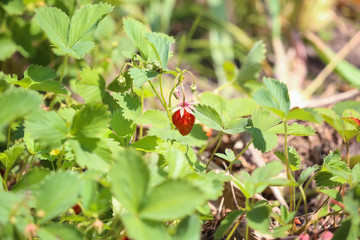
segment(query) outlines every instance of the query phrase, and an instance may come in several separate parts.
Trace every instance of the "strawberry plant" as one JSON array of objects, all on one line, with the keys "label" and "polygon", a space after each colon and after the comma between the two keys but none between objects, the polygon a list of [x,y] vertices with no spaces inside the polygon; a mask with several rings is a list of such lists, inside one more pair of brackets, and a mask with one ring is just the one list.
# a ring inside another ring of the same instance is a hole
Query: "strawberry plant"
[{"label": "strawberry plant", "polygon": [[[130,17],[119,17],[120,7],[103,2],[94,4],[58,3],[29,3],[26,8],[23,3],[0,3],[8,19],[24,11],[31,20],[29,24],[37,34],[31,36],[46,45],[50,60],[44,65],[30,58],[22,73],[0,73],[0,160],[1,164],[0,207],[0,239],[131,239],[135,240],[166,239],[237,239],[297,237],[303,240],[324,221],[332,218],[333,239],[356,239],[360,236],[359,197],[360,167],[358,155],[351,156],[349,149],[352,139],[359,141],[360,108],[357,101],[342,101],[331,108],[308,108],[292,107],[291,94],[286,84],[272,77],[259,78],[265,60],[266,46],[263,40],[255,42],[249,50],[239,70],[235,64],[228,62],[215,70],[228,81],[212,91],[200,91],[201,77],[181,65],[174,64],[174,59],[184,53],[176,49],[175,38],[167,34],[153,31],[145,24]],[[289,139],[316,136],[316,127],[328,124],[340,135],[345,147],[345,155],[341,145],[328,152],[319,163],[307,166],[302,155]],[[40,45],[22,47],[14,43],[24,57]],[[248,168],[249,151],[258,164],[257,168]],[[226,139],[245,139],[239,148]],[[121,35],[112,37],[116,25]],[[211,235],[205,235],[209,222],[211,226]],[[267,153],[271,161],[260,161]],[[315,209],[310,207],[314,201],[320,202]],[[216,32],[212,29],[212,44]],[[12,50],[0,58],[6,59]],[[230,88],[232,95],[224,94]]]}]

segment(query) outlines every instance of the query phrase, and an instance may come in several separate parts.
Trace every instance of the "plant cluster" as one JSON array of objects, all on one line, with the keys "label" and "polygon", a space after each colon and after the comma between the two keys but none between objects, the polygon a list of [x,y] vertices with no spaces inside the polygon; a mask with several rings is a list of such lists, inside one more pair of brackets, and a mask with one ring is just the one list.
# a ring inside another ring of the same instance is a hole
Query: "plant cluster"
[{"label": "plant cluster", "polygon": [[[100,3],[81,7],[70,17],[60,9],[52,7],[35,8],[35,20],[52,44],[52,51],[58,59],[64,59],[57,70],[36,64],[29,65],[23,76],[2,74],[0,81],[0,142],[4,143],[0,158],[2,165],[0,196],[0,239],[132,239],[136,240],[157,239],[200,239],[202,223],[213,218],[207,202],[217,200],[222,194],[225,182],[232,181],[246,199],[223,220],[214,235],[215,239],[231,239],[237,227],[246,219],[246,232],[243,238],[249,239],[252,229],[272,238],[303,234],[325,217],[343,218],[332,239],[357,239],[360,235],[360,164],[350,161],[349,142],[353,137],[360,141],[360,103],[354,101],[340,102],[331,109],[321,108],[291,108],[287,86],[276,79],[264,77],[262,85],[257,81],[265,56],[265,44],[260,41],[253,45],[242,67],[227,66],[228,85],[247,93],[242,97],[227,99],[219,94],[223,87],[213,92],[203,92],[196,103],[191,103],[190,91],[185,91],[184,76],[193,78],[192,92],[196,92],[195,77],[186,69],[170,69],[169,60],[173,55],[175,39],[165,34],[151,31],[140,22],[131,18],[123,18],[123,30],[136,46],[137,53],[126,52],[128,59],[114,80],[108,85],[97,67],[82,67],[68,85],[64,82],[71,59],[81,59],[96,46],[92,34],[113,8],[110,4]],[[331,125],[341,136],[346,147],[346,157],[335,149],[326,156],[321,166],[316,165],[305,168],[301,165],[301,158],[294,147],[288,145],[288,135],[309,136],[315,134],[315,130],[304,122]],[[264,153],[271,151],[277,146],[279,134],[284,138],[283,150],[274,152],[278,159],[270,162],[250,173],[245,171],[233,172],[233,166],[250,145]],[[230,149],[221,154],[217,152],[224,135],[247,134],[252,137],[239,154]],[[272,186],[282,186],[288,188],[287,206],[274,201],[257,201],[255,196]],[[315,181],[317,193],[327,195],[320,208],[309,215],[307,191]],[[224,159],[228,167],[222,171],[215,171],[210,167],[214,156]],[[210,144],[216,144],[213,153],[204,161],[199,160],[202,153]],[[146,105],[155,98],[160,102],[162,109],[155,109]],[[304,208],[304,224],[298,227],[295,223]],[[204,126],[213,130],[216,136],[209,135],[203,130]],[[279,177],[284,170],[287,177]],[[76,99],[71,93],[81,97]]]}]

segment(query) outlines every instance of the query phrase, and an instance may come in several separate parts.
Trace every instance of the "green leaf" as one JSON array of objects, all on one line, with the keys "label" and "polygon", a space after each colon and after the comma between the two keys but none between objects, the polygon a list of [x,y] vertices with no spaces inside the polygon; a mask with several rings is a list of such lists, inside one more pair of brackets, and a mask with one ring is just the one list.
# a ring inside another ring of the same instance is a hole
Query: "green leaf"
[{"label": "green leaf", "polygon": [[298,180],[298,185],[302,185],[310,176],[310,175],[316,171],[320,168],[318,165],[313,165],[315,166],[308,167],[303,171],[302,171]]},{"label": "green leaf", "polygon": [[43,226],[40,227],[37,231],[38,234],[41,240],[53,240],[64,239],[81,240],[84,238],[83,237],[79,230],[73,226],[67,224],[67,225],[55,223],[51,223],[51,224]]},{"label": "green leaf", "polygon": [[233,162],[231,161],[235,160],[235,156],[234,152],[230,149],[226,148],[228,149],[225,149],[225,154],[220,153],[216,153],[215,155],[221,158],[230,162]]},{"label": "green leaf", "polygon": [[236,98],[228,100],[218,94],[210,92],[205,92],[200,95],[201,104],[207,105],[212,107],[218,112],[221,117],[222,121],[227,121],[239,117],[247,116],[253,113],[257,109],[259,108],[258,104],[252,99],[247,97],[245,98]]},{"label": "green leaf", "polygon": [[70,21],[67,15],[59,9],[55,8],[45,7],[35,9],[37,22],[46,33],[53,44],[58,48],[55,52],[62,55],[69,54],[77,58],[81,58],[86,53],[90,51],[94,47],[94,43],[90,41],[82,41],[86,35],[93,32],[97,27],[99,23],[107,14],[111,12],[113,8],[110,4],[102,3],[97,4],[88,4],[77,10]]},{"label": "green leaf", "polygon": [[144,84],[149,80],[156,77],[159,73],[155,71],[140,68],[136,68],[134,67],[129,70],[129,73],[133,81],[134,86],[138,88],[142,87],[143,85]]},{"label": "green leaf", "polygon": [[159,144],[160,139],[158,137],[154,136],[147,136],[135,142],[131,145],[131,147],[137,150],[148,152],[152,152],[156,150]]},{"label": "green leaf", "polygon": [[125,137],[132,136],[132,135],[134,131],[134,127],[133,122],[128,120],[123,117],[123,114],[121,110],[119,109],[112,113],[112,115],[110,125],[112,129],[116,134],[119,137]]},{"label": "green leaf", "polygon": [[288,223],[295,217],[296,213],[296,211],[289,213],[285,206],[283,205],[282,204],[280,209],[281,213],[281,216],[280,216],[282,220],[284,223]]},{"label": "green leaf", "polygon": [[71,86],[71,88],[83,98],[86,103],[97,103],[102,101],[102,97],[105,87],[105,81],[98,72],[99,71],[92,69],[88,68],[84,68],[79,74],[80,78],[80,80],[73,80],[70,82]]},{"label": "green leaf", "polygon": [[171,54],[171,50],[170,50],[172,45],[175,41],[174,38],[168,36],[166,35],[167,34],[150,32],[151,33],[145,33],[145,36],[153,50],[156,56],[156,61],[161,68],[167,70],[167,68],[168,60]]},{"label": "green leaf", "polygon": [[250,115],[256,110],[260,107],[259,106],[252,98],[247,97],[245,98],[238,98],[230,99],[226,101],[227,107],[227,115],[228,115],[230,119],[237,117],[241,117]]},{"label": "green leaf", "polygon": [[42,96],[34,91],[26,91],[20,88],[16,88],[18,89],[13,89],[4,93],[0,93],[0,130],[8,124],[15,120],[24,116],[34,111],[39,108],[39,106],[42,102]]},{"label": "green leaf", "polygon": [[189,135],[183,136],[180,134],[178,130],[165,129],[161,129],[153,127],[150,128],[147,133],[149,135],[153,135],[159,137],[164,140],[174,140],[184,145],[201,147],[201,146],[205,145],[208,138],[202,128],[199,124],[195,124],[192,130]]},{"label": "green leaf", "polygon": [[108,129],[109,115],[108,109],[105,105],[99,104],[93,104],[91,105],[87,105],[82,109],[75,114],[71,127],[70,133],[74,136],[78,138],[96,138],[100,136]]},{"label": "green leaf", "polygon": [[25,122],[25,128],[26,132],[30,134],[33,138],[46,146],[50,147],[51,149],[55,149],[61,146],[67,138],[68,130],[65,122],[57,113],[53,111],[48,111],[40,110],[33,113],[26,117]]},{"label": "green leaf", "polygon": [[354,240],[359,238],[359,225],[358,221],[354,223],[353,223],[351,218],[347,218],[342,221],[340,227],[337,228],[332,238],[332,240]]},{"label": "green leaf", "polygon": [[294,108],[289,112],[287,116],[287,120],[295,119],[298,120],[313,122],[317,123],[321,123],[322,121],[321,117],[319,115],[314,109],[308,108],[302,108],[304,109],[298,108]]},{"label": "green leaf", "polygon": [[96,29],[100,21],[108,14],[112,11],[113,7],[106,3],[93,4],[93,5],[89,4],[77,10],[74,14],[71,20],[71,24],[69,28],[69,42],[68,44],[71,48],[77,42]]},{"label": "green leaf", "polygon": [[63,172],[59,171],[49,175],[42,183],[38,190],[35,193],[36,197],[36,201],[37,211],[42,211],[43,216],[40,220],[40,222],[45,222],[55,217],[61,213],[64,212],[77,203],[79,191],[81,186],[81,182],[77,175],[73,172]]},{"label": "green leaf", "polygon": [[124,28],[124,29],[126,33],[132,40],[135,44],[139,50],[142,56],[145,60],[156,60],[156,58],[150,59],[148,58],[152,55],[149,54],[153,54],[153,50],[151,48],[150,44],[147,40],[144,34],[150,31],[140,22],[136,20],[130,18],[126,18],[123,20]]},{"label": "green leaf", "polygon": [[148,197],[144,201],[139,213],[141,218],[162,221],[174,220],[185,216],[195,211],[195,209],[205,202],[205,198],[199,189],[191,185],[187,182],[182,180],[169,180],[154,187]]},{"label": "green leaf", "polygon": [[175,148],[169,148],[168,151],[164,157],[168,165],[168,174],[169,178],[175,179],[183,177],[188,173],[189,173],[189,164],[185,154],[181,151]]},{"label": "green leaf", "polygon": [[39,185],[50,172],[48,169],[42,168],[34,168],[29,170],[26,174],[21,177],[20,179],[12,189],[12,191],[29,190],[36,191],[39,187]]},{"label": "green leaf", "polygon": [[258,128],[247,128],[246,131],[250,133],[253,140],[253,143],[254,147],[263,152],[267,152],[271,150],[276,147],[278,139],[278,138],[276,135],[276,134],[265,131]]},{"label": "green leaf", "polygon": [[345,183],[345,181],[349,181],[350,177],[351,171],[345,162],[343,162],[341,158],[341,154],[337,151],[333,152],[331,152],[324,158],[324,162],[322,170],[326,170],[331,173],[335,176],[331,180],[340,182]]},{"label": "green leaf", "polygon": [[342,161],[340,153],[337,151],[333,152],[331,152],[324,158],[324,162],[320,171],[315,178],[317,185],[321,187],[332,187],[340,185],[346,183],[350,183],[351,177],[351,171],[345,162]]},{"label": "green leaf", "polygon": [[104,172],[108,171],[112,162],[112,154],[107,143],[108,139],[84,138],[78,138],[75,140],[70,140],[71,147],[75,154],[76,161],[81,167],[100,170]]},{"label": "green leaf", "polygon": [[76,113],[76,110],[73,108],[62,108],[60,109],[59,109],[57,113],[63,118],[66,122],[71,123]]},{"label": "green leaf", "polygon": [[241,171],[239,176],[236,176],[238,181],[235,182],[246,197],[249,198],[256,194],[256,193],[260,193],[265,190],[266,187],[271,186],[289,185],[289,182],[284,179],[276,178],[277,175],[284,170],[283,164],[279,161],[273,161],[268,163],[264,166],[255,170],[251,176],[245,171]]},{"label": "green leaf", "polygon": [[174,239],[177,240],[197,240],[201,238],[201,222],[198,216],[194,215],[191,215],[182,220],[179,224],[177,228],[177,231],[176,235]]},{"label": "green leaf", "polygon": [[82,58],[85,54],[89,52],[93,49],[95,45],[94,42],[89,41],[86,41],[82,42],[78,42],[73,45],[69,51],[68,49],[68,54],[69,54],[74,57],[78,59]]},{"label": "green leaf", "polygon": [[226,216],[221,222],[216,231],[214,235],[214,239],[217,240],[222,239],[229,230],[230,227],[238,217],[244,213],[243,211],[239,210],[235,210],[226,215]]},{"label": "green leaf", "polygon": [[224,183],[230,180],[230,179],[231,178],[223,173],[219,173],[209,172],[205,174],[191,174],[187,175],[186,179],[192,183],[192,185],[193,185],[202,191],[202,193],[206,199],[215,200],[221,195],[224,189]]},{"label": "green leaf", "polygon": [[[292,171],[295,171],[301,169],[301,162],[300,157],[296,151],[296,149],[295,148],[290,146],[289,148],[288,146],[288,158],[290,167]],[[286,160],[284,152],[276,151],[274,153],[284,164],[286,161]]]},{"label": "green leaf", "polygon": [[153,221],[142,219],[132,214],[128,213],[121,217],[121,218],[126,230],[127,234],[127,235],[130,239],[143,240],[150,240],[157,239],[161,240],[163,239],[165,240],[170,238],[170,237],[166,231],[165,224],[155,221]]},{"label": "green leaf", "polygon": [[[56,74],[52,69],[48,68],[38,65],[30,65],[26,71],[24,73],[24,78],[18,82],[13,83],[22,86],[26,88],[29,88],[35,90],[48,92],[52,92],[60,94],[68,94],[69,92],[66,88],[61,85],[60,82],[54,80],[52,79],[56,78]],[[26,86],[22,85],[22,82],[27,82]]]},{"label": "green leaf", "polygon": [[170,122],[169,118],[168,118],[164,112],[157,110],[153,109],[149,109],[142,114],[136,123],[146,125],[151,125],[158,128],[166,128],[169,126]]},{"label": "green leaf", "polygon": [[[287,134],[297,136],[309,136],[314,135],[316,130],[309,126],[305,126],[301,124],[295,123],[291,124],[293,125],[287,125]],[[269,132],[277,134],[285,134],[284,123],[281,123],[267,130]]]},{"label": "green leaf", "polygon": [[136,93],[134,93],[128,94],[130,93],[122,94],[117,93],[113,94],[113,97],[117,102],[122,109],[123,111],[123,116],[127,119],[131,120],[135,122],[138,121],[139,118],[141,114],[141,101],[139,97]]},{"label": "green leaf", "polygon": [[233,134],[240,133],[245,131],[245,127],[248,125],[249,119],[247,118],[237,118],[232,120],[228,122],[225,122],[224,126],[224,130],[223,131],[228,134]]},{"label": "green leaf", "polygon": [[354,126],[349,123],[342,121],[341,116],[337,114],[334,110],[330,109],[322,108],[318,108],[316,109],[315,109],[327,123],[333,127],[342,137],[344,141],[347,141],[354,137],[358,134],[358,132],[355,126]]},{"label": "green leaf", "polygon": [[0,61],[3,61],[9,58],[15,53],[17,49],[17,44],[10,38],[12,37],[5,36],[1,36],[0,39]]},{"label": "green leaf", "polygon": [[335,189],[318,189],[318,192],[322,193],[340,202],[342,202],[342,198],[339,191]]},{"label": "green leaf", "polygon": [[[21,202],[25,200],[23,194],[4,191],[0,191],[0,224],[4,225],[10,223],[11,217],[12,215],[14,218],[14,214],[21,213],[21,214],[25,213],[21,210],[23,210],[21,206],[23,204],[25,204]],[[25,216],[21,216],[22,219]]]},{"label": "green leaf", "polygon": [[35,14],[36,12],[35,18],[37,22],[40,26],[45,32],[50,40],[55,46],[65,52],[67,51],[69,26],[70,21],[67,15],[58,8],[48,7],[44,7],[35,9]]},{"label": "green leaf", "polygon": [[247,212],[247,222],[249,226],[253,229],[258,231],[262,233],[269,233],[268,229],[270,225],[270,212],[268,207],[266,206],[259,206],[261,207],[256,207]]},{"label": "green leaf", "polygon": [[[351,109],[356,111],[359,112],[360,112],[360,105],[359,101],[351,100],[347,100],[349,101],[342,101],[335,104],[332,108],[336,113],[337,115],[342,116],[343,112],[347,109]],[[359,85],[360,87],[360,83],[359,81]]]},{"label": "green leaf", "polygon": [[[254,111],[252,115],[252,123],[254,127],[264,130],[268,130],[269,128],[273,127],[281,122],[281,119],[277,116],[273,114],[269,111],[265,109],[260,109],[255,111]],[[266,119],[266,121],[263,120]]]},{"label": "green leaf", "polygon": [[263,80],[266,88],[262,88],[256,91],[253,96],[253,99],[260,105],[267,108],[278,115],[282,118],[286,117],[290,109],[290,101],[287,86],[275,79],[268,78],[264,77]]},{"label": "green leaf", "polygon": [[138,95],[134,93],[135,94],[114,94],[113,96],[123,110],[123,114],[124,118],[131,120],[137,124],[149,125],[153,125],[154,127],[161,128],[166,128],[170,123],[168,118],[164,112],[157,110],[151,109],[141,114],[141,102]]},{"label": "green leaf", "polygon": [[2,153],[0,153],[0,160],[7,170],[11,169],[17,159],[23,151],[25,148],[23,143],[15,143],[14,145],[4,152]]},{"label": "green leaf", "polygon": [[223,124],[220,116],[217,111],[213,108],[209,106],[200,104],[199,104],[195,106],[196,110],[194,112],[195,117],[202,123],[207,126],[215,130],[222,131],[223,131]]},{"label": "green leaf", "polygon": [[12,0],[10,1],[2,1],[0,4],[9,15],[21,15],[25,9],[25,5],[23,1],[21,0]]},{"label": "green leaf", "polygon": [[352,170],[352,183],[360,183],[360,163],[359,163],[355,165]]},{"label": "green leaf", "polygon": [[139,212],[140,204],[143,201],[148,187],[150,175],[149,174],[149,170],[147,166],[143,160],[139,155],[132,152],[125,152],[118,156],[117,160],[112,168],[108,173],[111,184],[111,188],[112,192],[115,197],[122,205],[126,209],[131,213],[137,214]]},{"label": "green leaf", "polygon": [[245,62],[243,63],[241,68],[237,77],[237,81],[239,85],[243,85],[244,83],[245,82],[253,80],[258,80],[259,76],[265,57],[266,50],[265,45],[262,41],[258,41],[253,44],[253,45],[245,60]]}]

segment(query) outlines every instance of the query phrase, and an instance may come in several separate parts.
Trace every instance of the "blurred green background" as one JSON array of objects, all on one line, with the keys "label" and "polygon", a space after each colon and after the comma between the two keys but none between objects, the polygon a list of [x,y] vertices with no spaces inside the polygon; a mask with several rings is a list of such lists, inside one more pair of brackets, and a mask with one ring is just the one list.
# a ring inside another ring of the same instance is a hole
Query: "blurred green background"
[{"label": "blurred green background", "polygon": [[[117,76],[129,53],[135,51],[133,43],[127,38],[122,30],[122,18],[128,16],[142,21],[153,31],[166,33],[176,38],[175,54],[170,64],[170,68],[187,68],[199,78],[198,87],[204,90],[210,90],[231,80],[246,61],[246,57],[255,42],[261,39],[266,45],[266,58],[263,62],[261,75],[265,75],[275,77],[288,84],[290,91],[301,89],[308,97],[315,93],[325,91],[329,84],[335,83],[335,91],[347,90],[349,85],[360,86],[360,55],[359,38],[356,34],[360,29],[360,0],[196,0],[111,0],[106,1],[116,7],[114,11],[102,21],[95,33],[96,47],[81,60],[71,59],[71,66],[68,70],[67,79],[74,77],[81,68],[89,66],[98,70],[109,80]],[[51,45],[33,17],[35,8],[47,5],[58,7],[71,17],[75,10],[86,3],[96,3],[101,1],[79,0],[51,0],[47,1],[31,0],[2,0],[0,4],[0,71],[6,74],[22,74],[29,64],[37,64],[59,69],[62,59],[51,51]],[[339,56],[342,64],[336,64],[333,68],[339,75],[328,75],[316,85],[309,85],[318,75],[321,70],[334,58],[334,54],[343,48],[353,37],[355,46],[350,46],[347,56]]]}]

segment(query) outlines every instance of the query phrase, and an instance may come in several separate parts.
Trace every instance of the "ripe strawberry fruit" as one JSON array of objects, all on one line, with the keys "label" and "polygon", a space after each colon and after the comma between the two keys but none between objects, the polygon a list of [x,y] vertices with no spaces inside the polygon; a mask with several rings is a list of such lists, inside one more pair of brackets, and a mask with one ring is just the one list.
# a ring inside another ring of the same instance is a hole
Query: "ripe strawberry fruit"
[{"label": "ripe strawberry fruit", "polygon": [[191,131],[193,127],[195,120],[195,116],[190,112],[188,112],[186,108],[179,108],[172,116],[172,121],[173,123],[177,128],[180,133],[180,134],[184,136],[189,134]]}]

